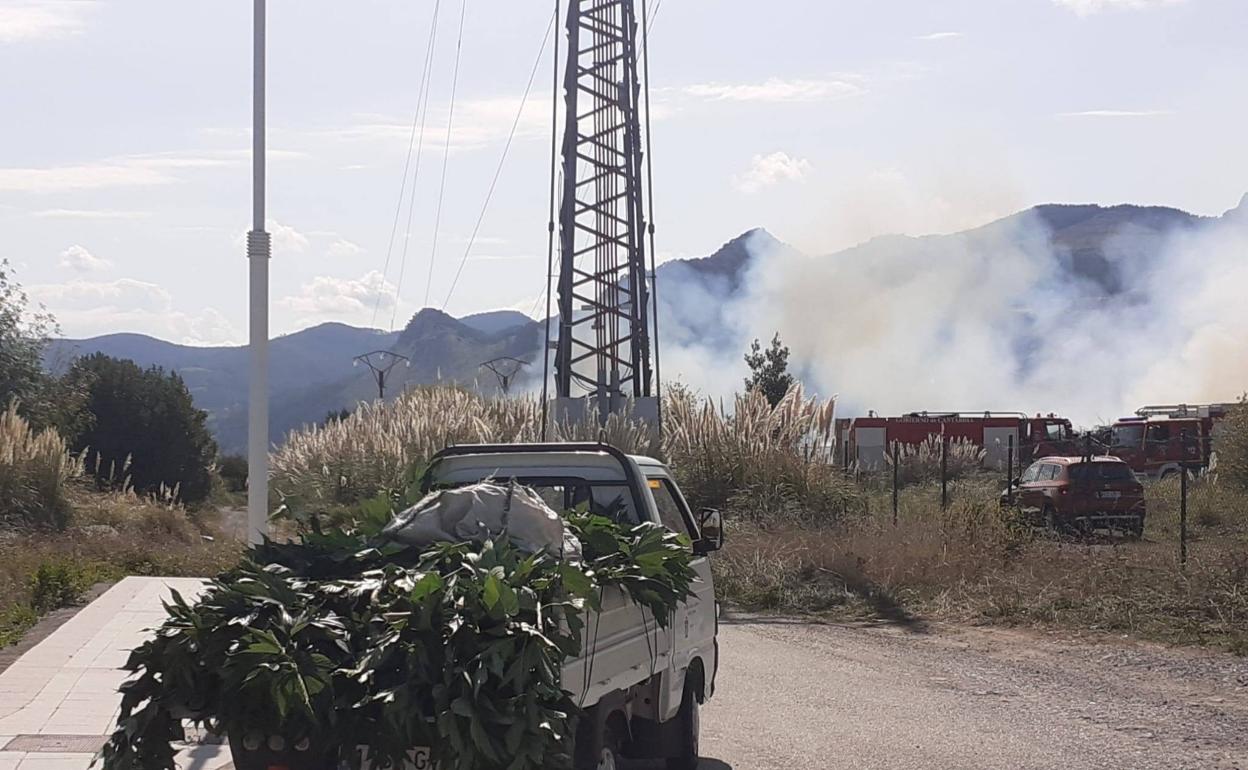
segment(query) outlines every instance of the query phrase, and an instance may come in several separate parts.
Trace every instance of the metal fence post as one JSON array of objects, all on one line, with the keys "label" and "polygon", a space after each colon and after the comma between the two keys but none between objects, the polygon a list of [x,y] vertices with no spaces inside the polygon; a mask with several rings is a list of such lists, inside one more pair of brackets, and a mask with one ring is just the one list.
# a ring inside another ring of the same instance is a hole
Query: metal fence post
[{"label": "metal fence post", "polygon": [[947,436],[942,435],[941,450],[941,505],[942,509],[946,509],[948,504],[948,453],[949,441]]},{"label": "metal fence post", "polygon": [[[1180,563],[1182,568],[1186,568],[1187,560],[1187,542],[1188,474],[1186,464],[1181,464],[1180,469]],[[1182,444],[1186,446],[1187,435],[1186,431],[1181,431],[1180,435]]]},{"label": "metal fence post", "polygon": [[1011,433],[1008,437],[1007,454],[1007,504],[1012,505],[1013,503],[1014,464],[1014,437]]},{"label": "metal fence post", "polygon": [[892,502],[893,524],[895,528],[898,523],[899,497],[899,442],[894,441],[892,447]]}]

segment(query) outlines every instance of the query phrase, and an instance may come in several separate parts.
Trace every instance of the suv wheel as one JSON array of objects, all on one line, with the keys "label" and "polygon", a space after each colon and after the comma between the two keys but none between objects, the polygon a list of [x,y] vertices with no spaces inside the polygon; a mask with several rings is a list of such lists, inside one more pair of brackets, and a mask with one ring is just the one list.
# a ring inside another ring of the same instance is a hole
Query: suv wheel
[{"label": "suv wheel", "polygon": [[696,770],[699,763],[700,745],[700,707],[696,693],[688,681],[685,686],[681,706],[676,718],[679,726],[680,738],[677,754],[667,760],[666,767],[670,770]]}]

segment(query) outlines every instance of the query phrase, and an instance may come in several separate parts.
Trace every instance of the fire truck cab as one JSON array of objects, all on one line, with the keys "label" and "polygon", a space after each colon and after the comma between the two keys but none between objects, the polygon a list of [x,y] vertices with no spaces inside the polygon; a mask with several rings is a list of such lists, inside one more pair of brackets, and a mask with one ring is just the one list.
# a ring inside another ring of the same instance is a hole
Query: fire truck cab
[{"label": "fire truck cab", "polygon": [[985,450],[984,467],[1005,469],[1010,445],[1014,447],[1014,467],[1022,467],[1040,457],[1078,454],[1073,430],[1070,421],[1052,414],[1030,417],[1020,412],[924,412],[911,413],[898,417],[881,417],[872,413],[867,416],[839,421],[838,435],[842,443],[842,462],[846,465],[854,463],[862,470],[880,470],[887,464],[885,459],[893,443],[916,447],[931,439],[968,442]]},{"label": "fire truck cab", "polygon": [[1138,478],[1159,479],[1187,470],[1198,472],[1208,467],[1212,454],[1213,439],[1221,421],[1233,405],[1223,404],[1193,405],[1183,404],[1146,406],[1137,410],[1135,416],[1121,418],[1113,424],[1110,454],[1126,461]]}]

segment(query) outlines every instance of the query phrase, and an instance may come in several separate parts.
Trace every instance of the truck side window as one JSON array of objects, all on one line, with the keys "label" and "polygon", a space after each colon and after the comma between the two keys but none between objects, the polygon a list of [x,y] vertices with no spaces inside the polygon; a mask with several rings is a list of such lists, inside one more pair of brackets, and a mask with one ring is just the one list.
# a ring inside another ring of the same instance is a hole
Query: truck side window
[{"label": "truck side window", "polygon": [[697,536],[691,531],[687,522],[685,507],[682,501],[678,500],[670,481],[666,479],[649,479],[650,490],[655,501],[662,524],[670,530],[679,534],[684,534],[693,538]]},{"label": "truck side window", "polygon": [[1150,425],[1147,430],[1147,441],[1153,443],[1162,443],[1167,442],[1170,438],[1169,426],[1165,425]]}]

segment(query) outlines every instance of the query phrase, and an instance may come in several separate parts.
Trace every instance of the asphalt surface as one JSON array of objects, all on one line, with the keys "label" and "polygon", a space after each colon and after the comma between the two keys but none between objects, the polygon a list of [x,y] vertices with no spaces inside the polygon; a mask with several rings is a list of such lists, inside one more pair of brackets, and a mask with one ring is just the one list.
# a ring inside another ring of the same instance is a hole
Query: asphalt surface
[{"label": "asphalt surface", "polygon": [[1095,768],[1248,770],[1248,658],[1110,640],[1062,640],[1005,630],[824,626],[772,619],[741,619],[720,625],[722,659],[716,695],[702,712],[703,770],[938,768],[1009,770],[1020,768]]}]

